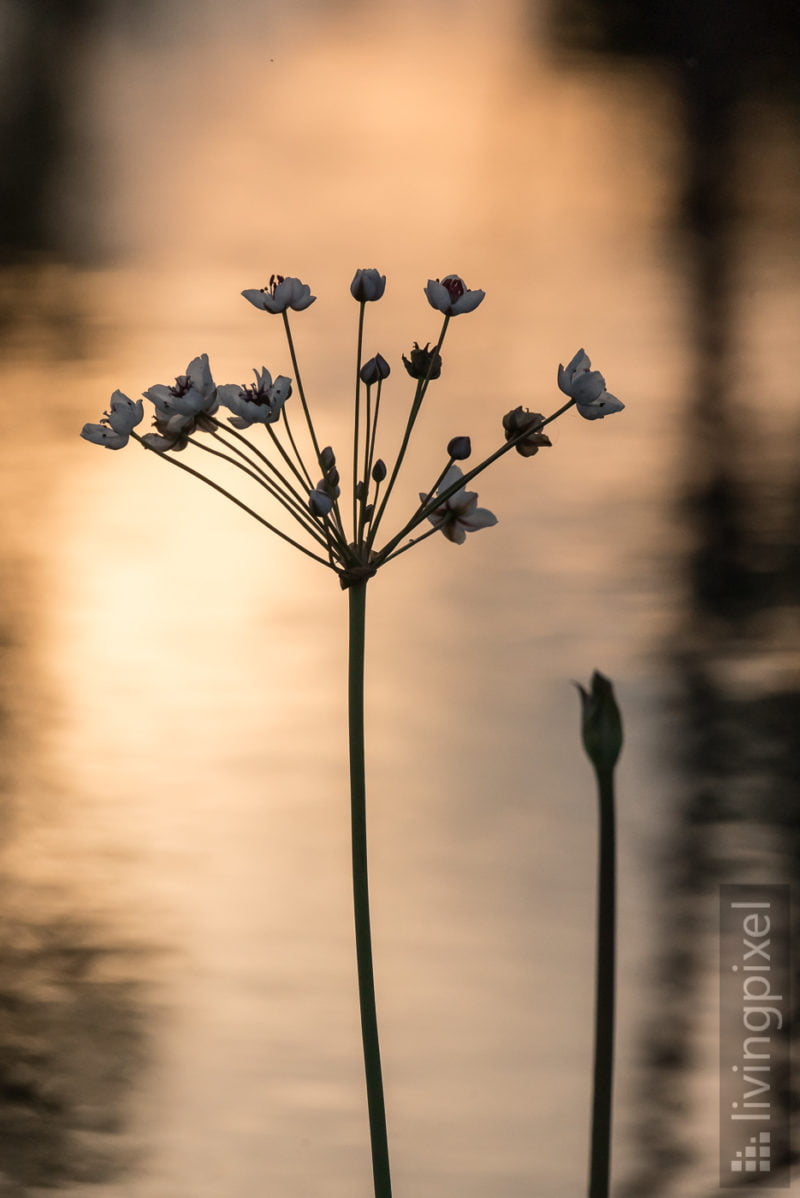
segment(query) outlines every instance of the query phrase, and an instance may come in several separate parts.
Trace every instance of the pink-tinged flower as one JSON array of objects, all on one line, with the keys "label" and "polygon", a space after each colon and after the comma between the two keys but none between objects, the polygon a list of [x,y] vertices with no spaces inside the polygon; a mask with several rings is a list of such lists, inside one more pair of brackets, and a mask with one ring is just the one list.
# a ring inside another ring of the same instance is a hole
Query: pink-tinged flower
[{"label": "pink-tinged flower", "polygon": [[274,314],[283,312],[290,308],[297,311],[304,310],[314,302],[317,297],[310,295],[310,287],[294,277],[286,277],[279,275],[272,275],[268,286],[261,289],[249,289],[242,292],[242,296],[258,308]]},{"label": "pink-tinged flower", "polygon": [[558,372],[558,387],[567,395],[574,400],[578,411],[584,418],[592,420],[623,410],[626,405],[605,390],[605,381],[601,372],[591,370],[591,362],[582,348],[576,354],[567,366],[559,365]]},{"label": "pink-tinged flower", "polygon": [[157,384],[145,391],[143,395],[155,405],[155,426],[158,432],[145,435],[142,439],[147,447],[158,452],[185,449],[190,435],[200,428],[214,427],[210,422],[219,407],[218,391],[211,375],[207,354],[203,354],[192,361],[187,368],[186,374],[176,378],[174,385]]},{"label": "pink-tinged flower", "polygon": [[[457,544],[463,544],[467,533],[497,524],[497,517],[488,510],[477,507],[478,493],[464,491],[463,488],[456,491],[429,515],[428,519],[450,541]],[[437,489],[437,494],[441,494],[463,477],[462,471],[456,466],[451,466],[443,477]],[[431,498],[420,492],[420,500],[424,503]]]},{"label": "pink-tinged flower", "polygon": [[133,401],[117,389],[111,396],[109,411],[105,413],[101,423],[84,425],[80,435],[89,442],[102,445],[110,449],[120,449],[126,445],[134,427],[140,423],[144,414],[142,400]]},{"label": "pink-tinged flower", "polygon": [[219,405],[216,386],[211,375],[208,356],[204,354],[191,361],[185,374],[177,377],[173,386],[156,384],[142,394],[156,406],[158,418],[167,420],[177,415],[188,418],[194,418],[202,414],[210,416],[216,412]]},{"label": "pink-tinged flower", "polygon": [[461,278],[455,275],[450,275],[441,280],[429,280],[424,290],[427,298],[432,307],[448,316],[453,316],[474,310],[482,301],[485,296],[484,290],[469,290]]},{"label": "pink-tinged flower", "polygon": [[278,376],[273,384],[270,372],[265,367],[260,371],[254,371],[256,383],[245,386],[232,384],[219,386],[217,393],[220,404],[230,409],[235,414],[229,418],[229,424],[238,429],[245,429],[256,423],[271,424],[279,418],[284,404],[291,394],[292,388],[291,380],[285,376]]},{"label": "pink-tinged flower", "polygon": [[379,300],[384,294],[386,283],[386,275],[381,276],[375,268],[357,270],[350,286],[351,293],[358,302],[371,302]]}]

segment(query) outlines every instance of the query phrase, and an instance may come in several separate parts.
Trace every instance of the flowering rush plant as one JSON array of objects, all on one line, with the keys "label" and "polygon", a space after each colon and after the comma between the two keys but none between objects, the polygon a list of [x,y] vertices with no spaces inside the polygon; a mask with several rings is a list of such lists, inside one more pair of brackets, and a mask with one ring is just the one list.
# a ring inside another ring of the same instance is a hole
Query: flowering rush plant
[{"label": "flowering rush plant", "polygon": [[[86,423],[80,435],[89,442],[117,451],[133,440],[171,466],[177,467],[218,491],[270,531],[336,575],[349,596],[349,650],[348,685],[353,881],[357,966],[375,1197],[389,1198],[391,1189],[372,962],[366,846],[366,796],[364,758],[364,657],[367,584],[379,569],[435,533],[460,546],[470,533],[495,525],[498,520],[466,485],[512,449],[527,459],[551,444],[545,427],[574,407],[584,419],[595,420],[622,410],[624,404],[606,391],[604,379],[581,349],[557,375],[557,385],[567,400],[548,416],[519,406],[502,416],[500,444],[476,465],[461,469],[473,454],[469,436],[460,433],[450,439],[433,481],[419,492],[419,504],[386,534],[389,506],[428,388],[443,375],[442,349],[451,320],[475,312],[485,297],[484,290],[470,290],[457,274],[429,280],[424,290],[429,305],[443,317],[434,345],[417,343],[401,360],[412,389],[405,429],[389,461],[380,436],[382,391],[392,369],[382,353],[363,358],[366,306],[383,299],[387,279],[375,269],[358,269],[349,290],[358,307],[352,451],[347,462],[351,492],[345,497],[338,453],[319,436],[301,376],[289,316],[306,310],[317,299],[300,279],[273,275],[267,287],[242,292],[254,309],[281,317],[294,377],[272,374],[265,366],[255,370],[253,383],[219,385],[214,381],[206,353],[194,358],[173,384],[154,384],[136,401],[116,390],[100,423]],[[269,505],[265,516],[197,467],[202,453],[222,460],[262,488]],[[144,419],[145,401],[152,406],[153,431],[136,432]],[[283,524],[275,524],[276,508],[283,508]]]}]

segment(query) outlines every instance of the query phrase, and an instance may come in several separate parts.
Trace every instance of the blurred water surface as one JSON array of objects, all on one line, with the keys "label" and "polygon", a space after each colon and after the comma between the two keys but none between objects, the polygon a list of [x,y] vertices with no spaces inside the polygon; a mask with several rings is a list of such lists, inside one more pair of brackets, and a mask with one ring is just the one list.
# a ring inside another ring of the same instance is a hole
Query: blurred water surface
[{"label": "blurred water surface", "polygon": [[[628,406],[619,418],[590,423],[569,412],[535,460],[505,457],[478,486],[500,523],[457,548],[436,537],[391,565],[369,586],[368,747],[373,922],[390,1134],[398,1195],[520,1198],[581,1192],[588,1135],[595,797],[579,748],[577,700],[570,684],[598,667],[616,680],[629,735],[621,774],[621,967],[618,1168],[621,1177],[636,1163],[642,1024],[650,1003],[660,896],[652,865],[681,803],[669,648],[682,621],[695,628],[684,559],[693,546],[690,520],[676,518],[678,494],[704,471],[690,438],[696,356],[686,264],[673,239],[683,159],[678,100],[667,73],[553,52],[542,19],[510,1],[498,4],[292,5],[165,5],[158,15],[111,5],[85,24],[64,69],[74,82],[61,192],[46,209],[67,231],[60,249],[21,256],[3,272],[3,674],[5,1112],[0,1119],[0,1193],[137,1198],[350,1198],[370,1192],[350,913],[345,708],[346,600],[333,579],[206,489],[133,446],[111,454],[76,439],[117,386],[134,395],[208,351],[217,381],[244,381],[254,366],[292,374],[279,322],[255,312],[238,294],[278,270],[307,279],[319,300],[294,321],[304,380],[324,443],[348,445],[356,309],[347,288],[355,266],[376,265],[390,277],[384,301],[369,309],[366,349],[389,358],[384,456],[390,458],[410,395],[399,354],[439,333],[421,287],[453,270],[488,293],[482,308],[451,323],[442,380],[430,391],[390,527],[438,473],[449,437],[468,432],[478,453],[497,445],[502,413],[520,404],[548,412],[559,406],[555,369],[583,344]],[[799,377],[786,131],[753,108],[742,118],[765,179],[739,238],[734,357],[725,361],[726,403],[743,405],[748,435],[779,491]],[[684,1193],[714,1190],[716,1163],[713,1029],[702,1022]],[[730,650],[766,686],[794,674],[793,635],[776,631],[767,683],[762,642]],[[713,963],[697,1002],[714,1014]]]}]

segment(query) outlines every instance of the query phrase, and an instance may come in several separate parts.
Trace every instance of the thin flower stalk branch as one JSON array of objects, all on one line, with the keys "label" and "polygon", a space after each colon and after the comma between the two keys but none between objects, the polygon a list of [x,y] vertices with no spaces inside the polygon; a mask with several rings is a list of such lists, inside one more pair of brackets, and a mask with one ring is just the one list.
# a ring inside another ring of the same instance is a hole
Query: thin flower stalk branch
[{"label": "thin flower stalk branch", "polygon": [[[357,485],[358,481],[360,426],[361,421],[360,400],[362,356],[363,352],[363,341],[366,301],[361,300],[359,304],[355,380],[355,394],[353,428],[352,494],[353,514],[353,534],[354,540],[358,541],[360,523],[358,509]],[[363,496],[361,506],[363,511],[364,502]]]},{"label": "thin flower stalk branch", "polygon": [[431,355],[426,376],[418,382],[406,427],[401,444],[381,505],[372,522],[368,544],[370,550],[374,543],[378,530],[404,459],[415,423],[423,401],[442,347],[451,317],[445,314],[441,331],[434,350]]},{"label": "thin flower stalk branch", "polygon": [[395,550],[387,557],[382,560],[382,564],[386,564],[389,560],[394,560],[398,557],[423,541],[440,532],[439,528],[434,526],[418,536],[409,540],[406,544]]},{"label": "thin flower stalk branch", "polygon": [[[517,444],[530,434],[529,430],[509,440],[440,495],[421,505],[401,531],[386,544],[376,555],[376,562],[383,564],[395,556],[395,548],[409,533],[427,518],[439,506],[501,457],[516,448]],[[540,430],[563,414],[574,404],[575,400],[570,400],[550,416],[536,425],[536,431]]]},{"label": "thin flower stalk branch", "polygon": [[[264,518],[226,489],[176,458],[151,450],[157,458],[195,477],[232,502],[266,528],[313,560],[328,568],[334,568],[331,564],[269,522]],[[146,449],[150,448],[138,434],[132,431],[130,435]]]},{"label": "thin flower stalk branch", "polygon": [[[273,461],[265,454],[254,443],[235,428],[230,425],[214,420],[218,432],[233,438],[256,456],[265,467],[277,477],[290,493],[294,494],[302,504],[303,500],[302,495],[295,489],[293,485],[279,470]],[[306,491],[306,480],[292,461],[277,435],[271,422],[264,426],[271,438],[273,444],[289,469],[294,475],[302,488]],[[291,441],[291,434],[285,407],[280,411],[286,425],[287,434]]]},{"label": "thin flower stalk branch", "polygon": [[281,444],[274,429],[270,425],[266,426],[272,437],[274,443],[281,453],[287,463],[295,473],[302,484],[311,488],[313,484],[310,474],[300,453],[292,432],[287,411],[284,406],[281,415],[285,432],[298,463],[297,467],[293,465],[285,449]]},{"label": "thin flower stalk branch", "polygon": [[307,426],[318,464],[319,463],[321,452],[307,402],[301,376],[288,316],[288,312],[284,310],[282,314],[284,327],[298,391]]},{"label": "thin flower stalk branch", "polygon": [[[291,497],[303,506],[302,498],[292,485],[278,469],[272,461],[259,451],[255,445],[233,428],[214,420],[215,428],[210,433],[217,441],[239,457],[261,478],[269,485],[273,494],[280,491],[279,483],[284,489],[287,498]],[[228,440],[229,437],[234,439],[234,443]],[[192,444],[198,443],[193,439]]]},{"label": "thin flower stalk branch", "polygon": [[[297,520],[305,530],[321,545],[325,544],[324,539],[319,534],[308,511],[293,496],[282,493],[280,489],[264,472],[246,465],[238,458],[214,449],[193,437],[189,437],[189,443],[202,451],[226,461],[247,475],[259,484]],[[209,434],[227,445],[216,431]],[[232,446],[228,446],[234,453],[241,454],[239,450]]]},{"label": "thin flower stalk branch", "polygon": [[380,413],[383,378],[378,379],[373,417],[372,422],[372,428],[366,467],[364,476],[368,481],[371,476],[372,471],[375,460],[375,447]]}]

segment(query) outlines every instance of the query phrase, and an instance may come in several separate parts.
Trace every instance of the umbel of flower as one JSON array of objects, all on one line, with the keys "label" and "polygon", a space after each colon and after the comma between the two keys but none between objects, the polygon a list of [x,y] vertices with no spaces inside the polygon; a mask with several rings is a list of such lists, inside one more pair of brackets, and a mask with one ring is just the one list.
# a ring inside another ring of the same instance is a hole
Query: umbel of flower
[{"label": "umbel of flower", "polygon": [[[460,488],[441,503],[428,517],[434,528],[442,532],[448,540],[459,545],[464,543],[467,533],[495,525],[497,521],[496,515],[486,509],[477,507],[478,495]],[[437,494],[441,495],[463,477],[462,471],[456,466],[451,466],[442,477],[437,489]],[[420,499],[424,505],[432,498],[420,492]]]},{"label": "umbel of flower", "polygon": [[581,348],[566,367],[559,365],[558,372],[558,387],[574,401],[578,411],[585,419],[595,420],[623,410],[625,405],[618,399],[606,391],[604,376],[598,371],[592,371],[590,359]]},{"label": "umbel of flower", "polygon": [[448,316],[454,316],[472,311],[481,303],[486,293],[482,290],[469,290],[463,280],[458,275],[449,275],[441,280],[429,280],[424,290],[429,302],[432,307]]},{"label": "umbel of flower", "polygon": [[107,448],[116,450],[124,447],[127,443],[134,427],[140,423],[144,415],[142,400],[134,401],[117,389],[111,396],[109,409],[100,423],[85,423],[80,435],[89,442],[102,445]]},{"label": "umbel of flower", "polygon": [[291,394],[292,388],[291,380],[285,376],[278,376],[273,384],[271,373],[265,367],[260,371],[254,370],[256,383],[240,387],[234,384],[226,384],[219,387],[217,393],[220,404],[230,409],[233,413],[228,422],[237,429],[246,429],[257,423],[271,424],[279,418],[284,404]]},{"label": "umbel of flower", "polygon": [[219,407],[217,389],[212,377],[207,354],[202,354],[190,363],[185,374],[176,378],[174,385],[157,384],[145,391],[143,396],[155,404],[155,423],[158,433],[145,435],[141,440],[151,449],[161,452],[184,449],[189,437],[199,427],[204,427],[204,417],[212,417]]},{"label": "umbel of flower", "polygon": [[304,310],[314,302],[316,297],[311,295],[309,285],[302,283],[298,278],[272,275],[266,288],[244,290],[241,294],[256,307],[274,314],[285,312],[289,308],[298,311]]},{"label": "umbel of flower", "polygon": [[530,457],[536,454],[541,446],[551,446],[551,442],[548,436],[540,430],[544,422],[544,416],[538,413],[532,412],[520,406],[503,416],[502,422],[505,433],[506,441],[517,440],[515,446],[518,453],[524,457]]},{"label": "umbel of flower", "polygon": [[386,283],[386,276],[381,276],[375,268],[357,270],[350,286],[351,293],[358,302],[373,302],[379,300],[384,294]]}]

